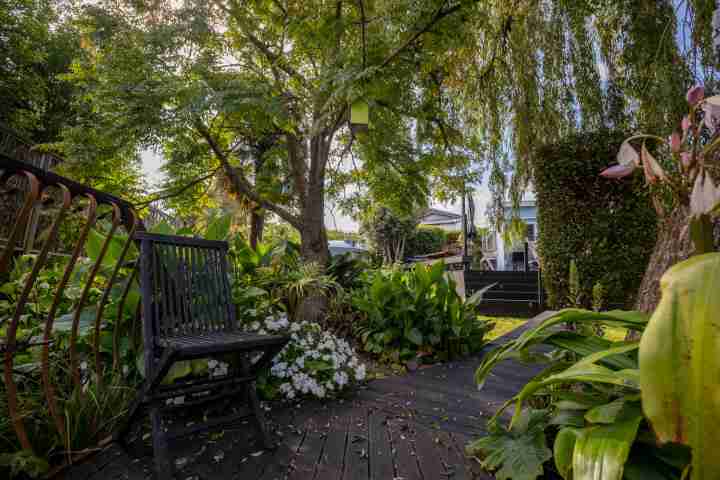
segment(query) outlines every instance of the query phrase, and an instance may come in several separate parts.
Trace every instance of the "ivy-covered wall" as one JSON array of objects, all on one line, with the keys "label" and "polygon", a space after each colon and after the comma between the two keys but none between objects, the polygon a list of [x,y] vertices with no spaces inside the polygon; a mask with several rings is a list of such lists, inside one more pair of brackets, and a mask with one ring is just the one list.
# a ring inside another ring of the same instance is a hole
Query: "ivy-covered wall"
[{"label": "ivy-covered wall", "polygon": [[581,303],[588,308],[592,301],[592,289],[596,282],[601,282],[606,293],[605,304],[611,307],[631,308],[656,239],[656,215],[639,174],[631,179],[613,180],[600,177],[599,172],[614,162],[619,146],[626,135],[616,132],[599,131],[572,135],[555,144],[546,145],[533,152],[532,164],[538,207],[539,235],[539,253],[549,308],[557,308],[568,305],[568,273],[571,260],[575,260],[579,272]]}]

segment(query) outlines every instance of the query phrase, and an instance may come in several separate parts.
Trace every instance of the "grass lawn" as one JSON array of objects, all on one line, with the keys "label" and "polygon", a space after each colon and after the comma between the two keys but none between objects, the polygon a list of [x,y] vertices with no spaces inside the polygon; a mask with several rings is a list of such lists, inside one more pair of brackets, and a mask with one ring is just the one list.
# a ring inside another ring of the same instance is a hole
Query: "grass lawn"
[{"label": "grass lawn", "polygon": [[[485,336],[486,341],[490,341],[508,333],[514,329],[520,326],[528,320],[527,318],[503,317],[478,316],[478,320],[489,320],[495,323],[494,329]],[[624,341],[627,331],[625,328],[613,327],[606,327],[605,330],[604,338],[614,342],[617,341]]]},{"label": "grass lawn", "polygon": [[480,315],[482,316],[478,316],[478,320],[489,320],[495,323],[494,329],[485,336],[486,341],[490,341],[503,335],[522,325],[530,319],[525,318],[503,317],[490,317]]},{"label": "grass lawn", "polygon": [[614,342],[619,341],[624,341],[627,333],[627,329],[618,327],[606,327],[604,333],[604,338]]}]

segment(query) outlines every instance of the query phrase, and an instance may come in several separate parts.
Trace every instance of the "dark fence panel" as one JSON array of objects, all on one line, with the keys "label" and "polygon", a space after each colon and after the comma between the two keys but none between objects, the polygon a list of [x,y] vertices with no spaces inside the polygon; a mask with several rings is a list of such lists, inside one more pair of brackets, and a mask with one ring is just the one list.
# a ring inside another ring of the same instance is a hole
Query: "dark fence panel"
[{"label": "dark fence panel", "polygon": [[479,308],[480,313],[490,315],[532,316],[540,312],[544,307],[544,292],[542,286],[541,272],[537,271],[476,271],[470,270],[465,272],[465,289],[468,296],[489,285],[496,284],[485,293]]}]

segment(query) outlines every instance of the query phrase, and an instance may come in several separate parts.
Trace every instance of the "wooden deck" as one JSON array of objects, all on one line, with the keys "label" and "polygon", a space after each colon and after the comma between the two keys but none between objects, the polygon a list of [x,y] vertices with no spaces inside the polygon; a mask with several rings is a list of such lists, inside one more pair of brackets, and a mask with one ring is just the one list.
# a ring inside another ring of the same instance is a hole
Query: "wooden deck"
[{"label": "wooden deck", "polygon": [[[343,480],[431,480],[491,479],[490,475],[479,470],[477,463],[464,458],[464,445],[472,438],[483,433],[486,420],[505,400],[513,395],[537,371],[525,365],[509,361],[495,369],[482,391],[478,391],[472,380],[480,356],[420,370],[412,374],[373,381],[345,398],[328,402],[303,402],[289,407],[277,408],[267,413],[271,428],[280,444],[276,451],[264,451],[255,445],[255,431],[249,424],[229,427],[220,432],[178,441],[173,450],[177,468],[176,478],[186,480],[264,479]],[[132,459],[115,444],[85,463],[75,466],[64,474],[66,479],[112,480],[117,479],[138,480],[152,478],[152,458],[147,455]],[[508,335],[515,337],[524,326]]]}]

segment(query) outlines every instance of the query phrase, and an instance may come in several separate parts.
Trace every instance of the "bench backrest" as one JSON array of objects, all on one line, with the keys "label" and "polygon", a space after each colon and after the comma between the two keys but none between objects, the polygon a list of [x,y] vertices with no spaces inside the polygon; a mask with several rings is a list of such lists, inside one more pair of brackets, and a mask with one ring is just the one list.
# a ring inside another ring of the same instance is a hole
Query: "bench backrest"
[{"label": "bench backrest", "polygon": [[229,281],[227,255],[228,246],[227,242],[145,233],[136,233],[135,238],[140,241],[140,278],[146,339],[149,334],[155,339],[177,335],[193,335],[237,329],[236,317]]}]

